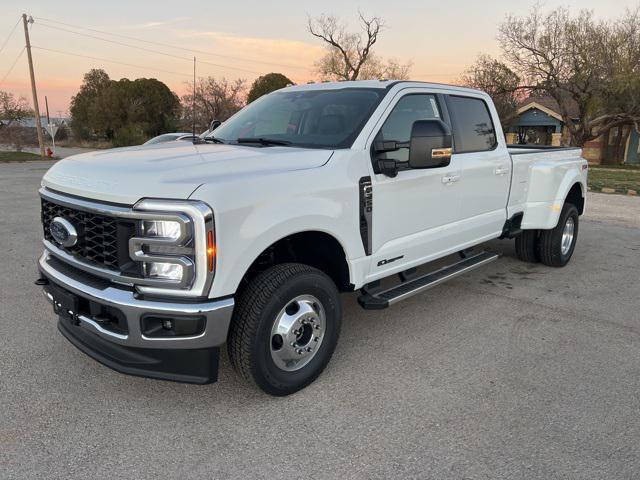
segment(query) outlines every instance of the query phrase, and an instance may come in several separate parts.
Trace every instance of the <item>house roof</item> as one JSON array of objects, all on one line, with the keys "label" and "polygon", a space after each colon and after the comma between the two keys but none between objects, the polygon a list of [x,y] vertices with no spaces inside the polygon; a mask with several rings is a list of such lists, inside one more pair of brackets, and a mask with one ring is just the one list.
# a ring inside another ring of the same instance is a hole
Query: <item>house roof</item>
[{"label": "house roof", "polygon": [[[554,117],[563,120],[560,112],[560,108],[556,100],[550,96],[546,95],[547,96],[533,96],[529,97],[519,104],[518,109],[518,113],[521,113],[532,108],[537,108]],[[579,119],[579,111],[577,103],[569,98],[567,104],[569,116],[574,119]]]}]

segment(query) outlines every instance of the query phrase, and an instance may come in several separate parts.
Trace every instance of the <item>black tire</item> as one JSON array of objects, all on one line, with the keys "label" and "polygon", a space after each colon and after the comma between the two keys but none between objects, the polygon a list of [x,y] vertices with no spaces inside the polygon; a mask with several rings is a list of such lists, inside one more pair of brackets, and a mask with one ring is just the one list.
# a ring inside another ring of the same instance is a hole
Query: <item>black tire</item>
[{"label": "black tire", "polygon": [[[540,231],[539,248],[540,261],[547,266],[558,267],[563,267],[568,263],[574,251],[578,236],[579,218],[579,214],[576,206],[570,203],[565,203],[563,207],[556,227],[552,229]],[[569,221],[573,221],[573,235],[571,243],[568,249],[563,254],[562,247],[563,232]]]},{"label": "black tire", "polygon": [[[289,263],[274,266],[258,274],[241,293],[236,304],[228,338],[228,353],[233,368],[246,379],[271,395],[282,396],[291,394],[309,385],[320,375],[330,360],[339,338],[342,314],[339,294],[333,281],[321,271],[303,264]],[[324,311],[324,335],[316,351],[307,364],[294,371],[287,371],[280,368],[272,357],[272,328],[280,313],[296,298],[304,295],[310,295],[319,301]]]},{"label": "black tire", "polygon": [[535,263],[540,261],[538,249],[539,237],[539,230],[525,230],[515,238],[515,248],[517,257],[524,262]]}]

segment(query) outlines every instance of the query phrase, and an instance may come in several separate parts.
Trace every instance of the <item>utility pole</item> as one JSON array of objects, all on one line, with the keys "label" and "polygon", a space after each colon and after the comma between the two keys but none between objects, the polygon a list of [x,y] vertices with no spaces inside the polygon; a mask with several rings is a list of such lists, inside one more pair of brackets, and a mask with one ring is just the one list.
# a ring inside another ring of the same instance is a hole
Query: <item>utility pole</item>
[{"label": "utility pole", "polygon": [[41,157],[44,161],[45,157],[44,142],[42,128],[40,118],[40,114],[34,73],[30,41],[28,29],[28,23],[33,23],[33,18],[28,19],[26,14],[22,15],[23,22],[26,46],[32,91],[33,99],[33,104],[35,112],[35,119],[37,135],[40,149]]},{"label": "utility pole", "polygon": [[46,94],[45,96],[45,100],[46,112],[47,124],[51,124],[49,112],[48,101]]},{"label": "utility pole", "polygon": [[194,55],[193,62],[193,84],[192,107],[192,128],[193,142],[196,142],[195,138],[196,132],[196,74],[196,58]]}]

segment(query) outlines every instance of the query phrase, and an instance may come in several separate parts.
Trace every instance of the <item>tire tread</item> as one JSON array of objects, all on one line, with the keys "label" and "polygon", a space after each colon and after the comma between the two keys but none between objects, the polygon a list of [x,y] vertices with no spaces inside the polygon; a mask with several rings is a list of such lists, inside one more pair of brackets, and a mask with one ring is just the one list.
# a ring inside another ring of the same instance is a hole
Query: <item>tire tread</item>
[{"label": "tire tread", "polygon": [[536,263],[540,261],[538,253],[538,242],[539,230],[524,230],[515,240],[515,244],[516,254],[519,259],[525,262],[532,263]]},{"label": "tire tread", "polygon": [[553,229],[541,231],[539,241],[538,252],[540,260],[544,265],[555,267],[563,267],[568,261],[568,259],[564,262],[560,253],[559,244],[567,217],[575,211],[576,219],[576,238],[574,238],[574,249],[577,239],[578,227],[578,223],[577,219],[578,213],[577,207],[571,203],[565,203],[560,214],[557,226]]},{"label": "tire tread", "polygon": [[227,346],[230,362],[235,371],[239,373],[243,378],[259,388],[264,388],[257,384],[252,371],[253,362],[251,348],[251,341],[257,334],[262,312],[280,286],[293,277],[302,274],[316,273],[324,275],[321,271],[307,265],[296,263],[282,263],[274,266],[258,274],[243,291],[238,300],[229,332]]}]

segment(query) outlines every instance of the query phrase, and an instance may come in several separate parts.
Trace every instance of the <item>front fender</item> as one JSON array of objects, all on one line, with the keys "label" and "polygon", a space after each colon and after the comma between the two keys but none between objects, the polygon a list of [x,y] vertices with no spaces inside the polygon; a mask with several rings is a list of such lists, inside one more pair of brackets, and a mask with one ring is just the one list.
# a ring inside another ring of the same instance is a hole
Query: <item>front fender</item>
[{"label": "front fender", "polygon": [[210,297],[214,298],[234,294],[246,272],[259,255],[276,242],[293,234],[312,231],[325,233],[334,238],[341,246],[347,259],[351,276],[352,265],[349,260],[363,255],[363,248],[358,236],[353,234],[354,227],[357,223],[357,208],[353,203],[336,195],[334,199],[330,196],[298,195],[293,203],[290,196],[274,196],[259,203],[220,213],[216,219],[216,247],[217,251],[216,272]]}]

